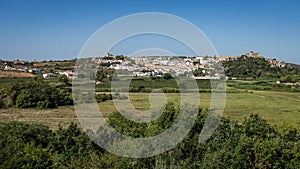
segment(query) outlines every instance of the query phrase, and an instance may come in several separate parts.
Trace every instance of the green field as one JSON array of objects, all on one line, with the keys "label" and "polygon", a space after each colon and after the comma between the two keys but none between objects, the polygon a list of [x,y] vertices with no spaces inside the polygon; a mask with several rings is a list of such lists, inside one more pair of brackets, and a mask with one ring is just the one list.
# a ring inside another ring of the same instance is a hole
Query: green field
[{"label": "green field", "polygon": [[[284,92],[262,91],[254,91],[250,93],[227,93],[226,106],[225,104],[224,116],[236,120],[241,121],[247,116],[251,114],[258,114],[265,119],[272,125],[276,125],[281,128],[284,127],[295,127],[300,129],[300,97],[299,93]],[[130,99],[134,107],[139,110],[144,111],[150,107],[150,103],[148,99],[148,93],[130,93]],[[109,114],[115,110],[114,103],[113,101],[107,101],[100,104],[100,109],[103,114]],[[211,93],[200,93],[200,104],[202,108],[209,108],[211,100]],[[180,94],[171,93],[167,93],[168,101],[179,103]]]},{"label": "green field", "polygon": [[[226,104],[224,112],[224,116],[235,120],[242,121],[247,116],[251,114],[258,114],[265,119],[272,125],[276,125],[280,128],[291,127],[291,126],[300,129],[300,97],[299,92],[291,92],[292,88],[284,87],[278,88],[278,85],[267,85],[267,82],[237,82],[229,81],[228,83]],[[59,123],[60,125],[65,126],[72,122],[76,122],[76,115],[72,107],[73,106],[64,106],[57,109],[47,109],[43,110],[35,109],[24,109],[10,108],[0,109],[0,122],[14,121],[20,121],[44,123],[52,128],[57,128]],[[143,92],[143,90],[151,90],[154,88],[158,89],[164,86],[175,89],[178,88],[175,80],[162,80],[138,79],[131,82],[131,88],[142,88],[139,92],[131,92],[129,99],[136,109],[143,111],[149,109],[150,105],[148,98],[149,92]],[[211,98],[211,94],[209,93],[210,83],[207,79],[201,81],[197,81],[200,91],[200,106],[205,109],[210,107]],[[109,100],[99,104],[101,112],[106,116],[116,110],[113,101]],[[170,92],[165,94],[170,102],[174,102],[179,104],[179,99],[180,93],[174,93]],[[110,81],[96,86],[96,91],[102,88],[110,88]],[[20,81],[21,79],[3,79],[0,84],[7,84],[12,83],[15,81]],[[22,79],[24,81],[29,79]]]}]

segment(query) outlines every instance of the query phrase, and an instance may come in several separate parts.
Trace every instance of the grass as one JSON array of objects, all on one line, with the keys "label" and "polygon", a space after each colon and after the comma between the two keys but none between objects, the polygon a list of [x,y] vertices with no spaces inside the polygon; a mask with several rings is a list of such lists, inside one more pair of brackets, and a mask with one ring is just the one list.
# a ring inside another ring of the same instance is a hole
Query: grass
[{"label": "grass", "polygon": [[[226,104],[224,112],[224,116],[235,120],[242,121],[247,116],[251,114],[258,114],[269,122],[270,124],[279,126],[280,128],[291,127],[295,127],[300,129],[300,97],[299,93],[266,91],[255,91],[252,93],[227,93]],[[60,107],[56,109],[39,110],[35,109],[16,109],[12,108],[6,109],[0,109],[0,122],[15,121],[15,120],[20,121],[44,123],[52,128],[57,128],[59,124],[66,126],[73,122],[77,122],[76,115],[72,106],[68,106],[64,107]],[[130,93],[129,97],[133,106],[138,110],[145,111],[150,108],[150,103],[148,99],[148,93]],[[99,104],[100,110],[104,116],[108,116],[112,112],[116,110],[114,102],[110,100]],[[209,108],[211,95],[208,93],[200,93],[200,104],[202,108]],[[169,102],[179,103],[180,94],[176,93],[166,93]]]},{"label": "grass", "polygon": [[[227,93],[226,106],[223,115],[228,118],[236,120],[240,122],[247,116],[251,114],[258,114],[265,119],[272,125],[276,125],[281,128],[291,127],[295,127],[300,129],[300,97],[299,93],[284,92],[264,91],[253,91],[253,93]],[[141,111],[145,111],[150,107],[150,103],[148,99],[148,93],[131,93],[130,98],[133,106],[137,109]],[[100,110],[106,115],[115,110],[114,103],[113,101],[108,101],[106,102],[100,103]],[[209,108],[211,100],[211,93],[200,93],[200,104],[202,108]],[[179,94],[171,93],[167,93],[168,101],[179,103]]]},{"label": "grass", "polygon": [[79,124],[74,111],[73,106],[63,106],[65,107],[60,107],[57,109],[48,109],[44,110],[32,109],[17,109],[13,108],[5,109],[0,109],[0,122],[3,123],[3,122],[18,121],[33,123],[40,123],[44,124],[48,126],[52,129],[56,129],[61,125],[62,127],[66,127],[70,125],[71,121]]},{"label": "grass", "polygon": [[[239,91],[237,92],[228,92],[227,95],[226,104],[224,112],[224,116],[241,122],[245,117],[251,114],[258,114],[269,122],[270,124],[279,126],[279,128],[294,127],[298,128],[300,131],[300,97],[299,92],[280,91],[268,90],[251,90],[251,92],[245,92],[251,89],[240,89],[236,87],[238,83],[234,84],[230,83],[228,89],[232,91]],[[69,125],[72,121],[78,123],[75,113],[72,106],[67,106],[65,107],[61,107],[57,109],[40,110],[34,109],[16,109],[12,108],[6,109],[0,109],[0,122],[4,122],[16,120],[19,121],[44,123],[54,129],[60,124],[64,127]],[[137,110],[144,111],[148,110],[151,104],[148,99],[149,93],[144,93],[130,93],[130,100],[132,104]],[[163,86],[174,87],[174,81],[161,80],[157,81],[147,80],[135,80],[130,83],[133,88],[142,85],[146,88],[160,88]],[[100,109],[104,116],[108,116],[112,112],[116,110],[113,101],[107,101],[99,104]],[[200,104],[202,108],[210,108],[211,94],[209,93],[205,92],[200,94]],[[172,102],[179,103],[179,93],[166,93],[168,101]],[[197,81],[198,85],[202,85],[201,89],[209,89],[209,81]],[[1,81],[2,84],[20,79],[6,79],[5,81]],[[110,87],[110,84],[103,84],[105,86],[98,86],[95,88],[104,87]],[[260,85],[258,84],[250,84],[253,85]]]},{"label": "grass", "polygon": [[252,113],[254,114],[258,114],[269,122],[270,124],[279,126],[281,128],[289,127],[292,126],[300,129],[300,97],[299,93],[282,92],[264,91],[255,91],[252,93],[233,93],[227,94],[226,106],[224,116],[240,121],[246,116]]}]

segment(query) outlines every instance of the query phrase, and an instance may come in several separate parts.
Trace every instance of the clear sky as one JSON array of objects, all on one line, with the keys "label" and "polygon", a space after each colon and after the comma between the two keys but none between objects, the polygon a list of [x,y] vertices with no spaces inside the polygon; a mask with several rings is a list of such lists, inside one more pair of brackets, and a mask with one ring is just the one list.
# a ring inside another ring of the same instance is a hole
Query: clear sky
[{"label": "clear sky", "polygon": [[[77,57],[82,47],[90,36],[96,31],[107,23],[122,16],[140,12],[160,12],[173,14],[183,18],[191,22],[199,28],[205,33],[215,46],[220,55],[240,55],[251,50],[260,52],[265,56],[271,58],[275,58],[295,63],[300,63],[300,15],[300,1],[296,0],[194,0],[123,0],[117,1],[111,0],[107,1],[91,0],[0,0],[0,59],[43,60],[48,60],[69,59]],[[115,53],[126,55],[128,51],[124,50],[124,53]]]}]

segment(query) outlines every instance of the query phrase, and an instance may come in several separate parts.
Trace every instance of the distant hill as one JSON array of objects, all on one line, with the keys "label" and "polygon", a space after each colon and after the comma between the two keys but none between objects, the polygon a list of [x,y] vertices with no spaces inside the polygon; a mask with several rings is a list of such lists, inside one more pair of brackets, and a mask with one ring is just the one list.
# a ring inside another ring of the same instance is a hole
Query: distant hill
[{"label": "distant hill", "polygon": [[33,66],[36,67],[53,67],[57,66],[57,67],[59,66],[60,67],[64,66],[62,67],[73,67],[75,65],[75,61],[73,60],[65,60],[63,61],[49,61],[37,62],[33,63]]},{"label": "distant hill", "polygon": [[291,67],[296,68],[299,72],[300,70],[300,65],[291,63],[287,63],[288,66]]},{"label": "distant hill", "polygon": [[0,69],[0,78],[4,78],[5,76],[5,78],[10,77],[8,78],[21,77],[34,77],[36,76],[30,73],[23,72],[13,71],[1,71]]},{"label": "distant hill", "polygon": [[269,60],[262,57],[248,57],[244,55],[234,60],[224,61],[223,60],[223,64],[225,69],[225,74],[229,77],[234,77],[246,79],[268,79],[281,78],[287,76],[299,76],[300,74],[299,65],[291,64],[287,64],[283,67],[276,66],[272,64]]},{"label": "distant hill", "polygon": [[0,60],[0,70],[3,70],[5,66],[4,61]]}]

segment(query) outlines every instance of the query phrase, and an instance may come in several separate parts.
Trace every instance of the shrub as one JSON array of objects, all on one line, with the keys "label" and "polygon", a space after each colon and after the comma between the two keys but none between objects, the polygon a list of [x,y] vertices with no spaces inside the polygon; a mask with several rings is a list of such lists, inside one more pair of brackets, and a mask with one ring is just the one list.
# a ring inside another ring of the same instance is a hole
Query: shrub
[{"label": "shrub", "polygon": [[64,88],[64,86],[54,87],[56,86],[51,86],[48,84],[44,82],[36,80],[37,81],[32,81],[24,83],[21,83],[21,82],[13,84],[9,86],[5,89],[6,96],[5,101],[6,99],[6,105],[12,106],[16,106],[18,108],[41,108],[39,109],[48,108],[55,108],[58,106],[67,105],[71,105],[73,102],[72,98],[71,91],[70,89]]}]

